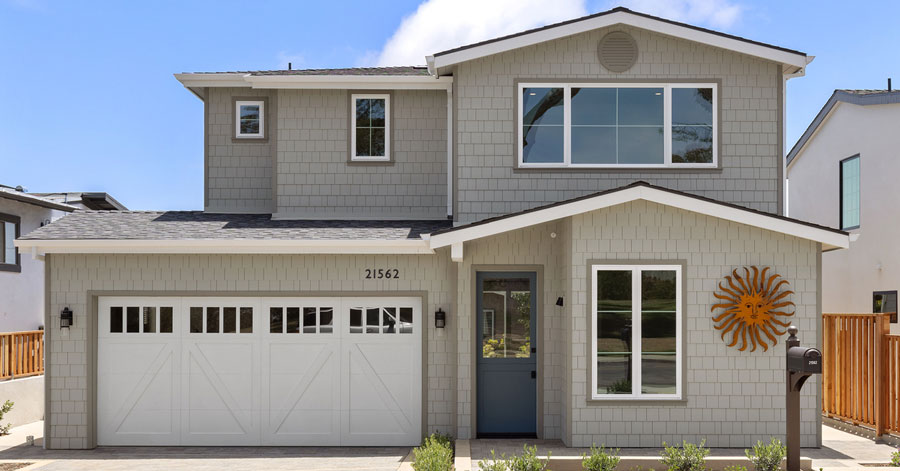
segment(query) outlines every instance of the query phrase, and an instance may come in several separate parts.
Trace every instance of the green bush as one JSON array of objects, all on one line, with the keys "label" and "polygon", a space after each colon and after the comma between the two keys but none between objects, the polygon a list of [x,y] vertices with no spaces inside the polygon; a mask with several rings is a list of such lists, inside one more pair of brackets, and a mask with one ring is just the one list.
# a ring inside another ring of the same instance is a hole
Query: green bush
[{"label": "green bush", "polygon": [[747,468],[744,466],[736,465],[732,465],[730,466],[726,466],[723,471],[747,471]]},{"label": "green bush", "polygon": [[413,469],[420,471],[448,471],[452,470],[453,464],[453,452],[451,444],[452,437],[436,432],[423,440],[423,445],[413,450],[414,458],[412,465]]},{"label": "green bush", "polygon": [[[0,420],[2,420],[4,415],[8,413],[12,408],[15,403],[7,399],[0,408]],[[8,423],[4,426],[0,425],[0,435],[7,435],[11,427],[11,423]]]},{"label": "green bush", "polygon": [[786,455],[786,448],[779,439],[773,437],[768,445],[760,441],[749,450],[745,450],[746,456],[753,464],[756,471],[775,471],[780,469],[780,465]]},{"label": "green bush", "polygon": [[661,462],[667,466],[667,471],[702,471],[706,470],[704,458],[710,453],[709,449],[705,448],[705,439],[698,445],[696,445],[683,441],[682,447],[670,446],[663,442],[664,449],[661,455]]},{"label": "green bush", "polygon": [[896,467],[900,467],[900,451],[896,451],[891,454],[891,466]]},{"label": "green bush", "polygon": [[582,468],[586,471],[614,471],[621,459],[618,455],[619,449],[609,450],[609,453],[601,444],[601,447],[592,446],[589,455],[583,454]]},{"label": "green bush", "polygon": [[524,444],[522,454],[512,456],[508,458],[503,453],[498,460],[494,450],[491,450],[491,459],[479,462],[479,468],[483,471],[548,471],[547,467],[549,463],[549,452],[548,455],[548,460],[541,460],[536,456],[537,450],[537,446],[529,447]]}]

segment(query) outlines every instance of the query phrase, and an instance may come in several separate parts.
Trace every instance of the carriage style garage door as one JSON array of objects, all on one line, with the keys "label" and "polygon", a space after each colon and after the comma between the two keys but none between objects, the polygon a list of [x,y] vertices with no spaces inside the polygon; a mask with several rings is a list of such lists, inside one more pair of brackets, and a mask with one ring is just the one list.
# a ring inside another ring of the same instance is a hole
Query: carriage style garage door
[{"label": "carriage style garage door", "polygon": [[422,378],[422,322],[420,298],[371,298],[101,297],[99,304],[97,417],[98,445],[417,445],[421,438]]}]

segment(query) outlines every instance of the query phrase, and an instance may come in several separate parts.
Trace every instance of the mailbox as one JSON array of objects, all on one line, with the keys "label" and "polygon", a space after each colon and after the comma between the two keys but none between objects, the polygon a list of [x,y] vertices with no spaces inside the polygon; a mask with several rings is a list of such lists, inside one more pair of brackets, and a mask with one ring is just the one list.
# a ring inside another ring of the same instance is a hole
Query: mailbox
[{"label": "mailbox", "polygon": [[788,348],[787,357],[787,369],[792,372],[806,374],[822,374],[822,354],[818,349],[795,346]]}]

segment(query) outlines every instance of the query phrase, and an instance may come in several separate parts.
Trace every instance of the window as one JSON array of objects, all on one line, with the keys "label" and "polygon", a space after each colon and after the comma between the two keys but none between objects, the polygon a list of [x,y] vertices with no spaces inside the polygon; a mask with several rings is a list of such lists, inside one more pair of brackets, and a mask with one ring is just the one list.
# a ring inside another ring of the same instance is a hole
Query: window
[{"label": "window", "polygon": [[192,305],[189,309],[189,333],[221,334],[248,333],[253,333],[252,327],[253,307],[227,306],[223,307],[213,306],[201,307]]},{"label": "window", "polygon": [[840,225],[842,230],[846,230],[855,229],[860,227],[860,159],[858,155],[840,161]]},{"label": "window", "polygon": [[350,319],[349,334],[397,334],[413,334],[413,309],[409,307],[353,307],[349,309]]},{"label": "window", "polygon": [[235,138],[257,138],[261,139],[265,138],[265,101],[249,101],[239,100],[235,102],[236,111],[235,109]]},{"label": "window", "polygon": [[595,358],[592,368],[592,399],[681,399],[681,265],[616,266],[594,265],[592,269],[592,348]]},{"label": "window", "polygon": [[352,107],[351,112],[351,161],[390,161],[390,96],[386,94],[366,95],[353,94],[351,98]]},{"label": "window", "polygon": [[16,216],[0,213],[0,271],[21,272],[21,261],[20,256],[14,242],[20,235],[20,218]]},{"label": "window", "polygon": [[287,307],[270,307],[270,333],[276,334],[289,333],[301,333],[306,334],[325,333],[329,334],[333,333],[334,311],[333,307],[317,307],[313,306],[297,307],[293,306]]},{"label": "window", "polygon": [[109,333],[173,334],[173,306],[123,306],[119,305],[109,307],[110,323]]},{"label": "window", "polygon": [[518,163],[520,167],[618,167],[679,168],[694,167],[713,168],[717,166],[716,133],[716,86],[712,84],[642,84],[638,85],[576,84],[519,84],[519,124]]},{"label": "window", "polygon": [[891,323],[898,323],[897,308],[897,290],[893,291],[882,291],[873,293],[873,313],[891,313],[890,320]]}]

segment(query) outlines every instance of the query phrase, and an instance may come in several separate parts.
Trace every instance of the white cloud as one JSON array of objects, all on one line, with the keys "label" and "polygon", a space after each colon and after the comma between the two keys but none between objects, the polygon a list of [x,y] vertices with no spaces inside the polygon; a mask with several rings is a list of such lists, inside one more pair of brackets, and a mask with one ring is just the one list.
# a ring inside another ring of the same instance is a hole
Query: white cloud
[{"label": "white cloud", "polygon": [[374,62],[378,65],[424,65],[426,55],[488,39],[586,15],[585,0],[425,0],[414,13],[403,19],[400,26],[381,51]]},{"label": "white cloud", "polygon": [[718,28],[729,28],[739,21],[745,9],[741,4],[728,0],[620,0],[619,4],[636,11],[672,20],[698,25],[703,25]]}]

